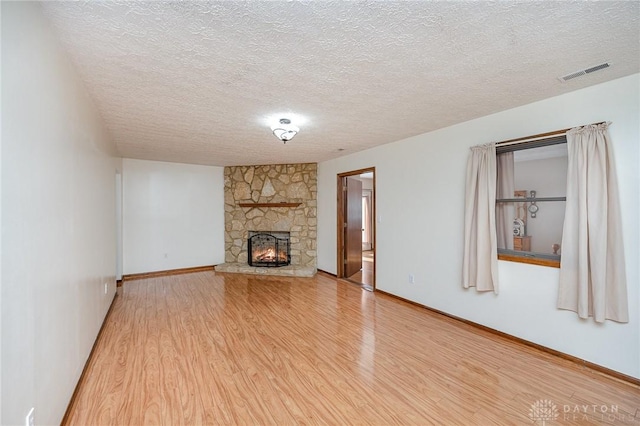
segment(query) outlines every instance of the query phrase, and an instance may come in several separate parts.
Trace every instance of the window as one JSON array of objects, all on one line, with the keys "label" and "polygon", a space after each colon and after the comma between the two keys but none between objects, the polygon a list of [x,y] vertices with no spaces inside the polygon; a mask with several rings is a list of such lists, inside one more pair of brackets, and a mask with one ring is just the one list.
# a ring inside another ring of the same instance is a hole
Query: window
[{"label": "window", "polygon": [[568,167],[566,137],[562,135],[551,138],[496,147],[497,162],[496,211],[496,227],[499,259],[533,263],[559,267],[565,208],[567,169]]}]

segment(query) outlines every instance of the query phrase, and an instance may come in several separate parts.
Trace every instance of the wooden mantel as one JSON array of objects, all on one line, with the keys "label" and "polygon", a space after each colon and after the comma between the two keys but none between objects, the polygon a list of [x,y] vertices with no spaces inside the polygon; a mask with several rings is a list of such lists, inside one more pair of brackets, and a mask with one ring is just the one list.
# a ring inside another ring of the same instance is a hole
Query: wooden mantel
[{"label": "wooden mantel", "polygon": [[239,203],[237,204],[241,207],[246,207],[250,208],[259,207],[297,207],[303,203],[297,202],[298,203],[282,202],[278,202],[276,203]]}]

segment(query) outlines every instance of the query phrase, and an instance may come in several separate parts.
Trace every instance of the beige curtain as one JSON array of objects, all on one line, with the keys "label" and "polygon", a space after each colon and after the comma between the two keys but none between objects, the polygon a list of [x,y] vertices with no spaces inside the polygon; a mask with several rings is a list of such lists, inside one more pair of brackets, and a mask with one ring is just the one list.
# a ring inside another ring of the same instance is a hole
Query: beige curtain
[{"label": "beige curtain", "polygon": [[362,201],[363,208],[362,213],[363,221],[363,231],[362,240],[363,250],[372,250],[372,219],[371,215],[372,205],[372,190],[363,190],[363,203]]},{"label": "beige curtain", "polygon": [[495,216],[496,182],[496,162],[495,144],[472,147],[467,164],[464,228],[463,288],[476,287],[477,291],[494,291],[497,295],[498,291],[497,249]]},{"label": "beige curtain", "polygon": [[607,319],[622,322],[628,322],[628,306],[620,214],[615,171],[607,123],[576,128],[567,132],[568,163],[567,186],[567,197],[563,233],[559,293],[557,307],[577,312],[580,318],[594,317],[596,322],[603,322]]},{"label": "beige curtain", "polygon": [[[514,175],[514,152],[508,152],[497,155],[497,170],[496,193],[496,198],[513,198],[515,190]],[[497,247],[505,249],[513,250],[513,221],[515,217],[514,207],[514,203],[498,203],[496,206],[496,219]]]}]

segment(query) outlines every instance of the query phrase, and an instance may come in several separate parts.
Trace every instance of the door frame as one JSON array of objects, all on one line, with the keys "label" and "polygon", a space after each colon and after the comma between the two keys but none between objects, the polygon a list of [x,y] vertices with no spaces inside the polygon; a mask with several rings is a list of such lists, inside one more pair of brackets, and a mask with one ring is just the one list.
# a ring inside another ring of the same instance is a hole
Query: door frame
[{"label": "door frame", "polygon": [[344,223],[345,219],[344,210],[345,206],[344,195],[346,179],[348,177],[358,176],[364,173],[373,172],[372,210],[371,214],[373,227],[372,237],[374,267],[373,274],[373,291],[376,287],[376,273],[377,265],[376,260],[377,242],[376,235],[377,231],[376,220],[376,200],[377,196],[376,185],[376,178],[375,167],[365,168],[337,174],[337,268],[337,277],[345,279],[345,252]]}]

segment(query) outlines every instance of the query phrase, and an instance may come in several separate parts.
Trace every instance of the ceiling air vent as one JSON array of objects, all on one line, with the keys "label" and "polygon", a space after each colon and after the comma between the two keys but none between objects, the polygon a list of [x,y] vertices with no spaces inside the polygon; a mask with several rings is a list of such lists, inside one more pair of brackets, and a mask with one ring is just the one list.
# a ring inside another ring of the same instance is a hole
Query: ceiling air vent
[{"label": "ceiling air vent", "polygon": [[565,82],[572,79],[591,73],[603,69],[607,68],[611,65],[607,62],[600,64],[586,69],[577,71],[560,77],[559,78],[560,82]]}]

